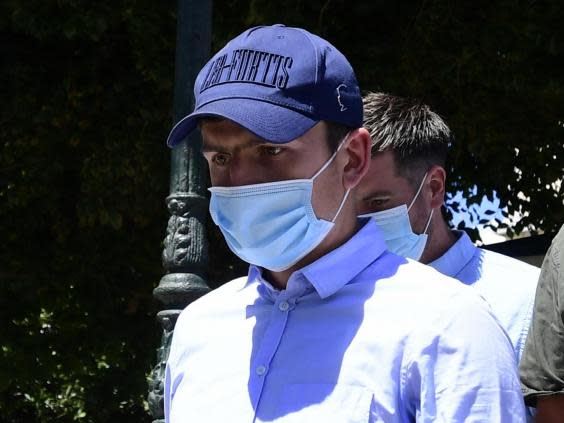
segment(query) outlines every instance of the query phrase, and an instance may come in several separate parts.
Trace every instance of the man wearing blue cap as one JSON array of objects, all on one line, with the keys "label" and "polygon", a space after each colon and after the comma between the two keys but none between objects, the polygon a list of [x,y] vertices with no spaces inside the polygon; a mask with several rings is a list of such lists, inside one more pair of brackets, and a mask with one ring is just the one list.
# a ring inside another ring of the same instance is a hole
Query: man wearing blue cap
[{"label": "man wearing blue cap", "polygon": [[209,164],[211,180],[210,212],[232,251],[250,264],[248,276],[229,282],[188,306],[180,315],[173,338],[165,379],[165,415],[168,422],[267,422],[348,422],[473,421],[524,422],[524,408],[510,343],[485,304],[474,292],[429,268],[386,251],[385,243],[373,221],[359,225],[355,204],[348,195],[367,171],[370,161],[370,136],[362,126],[362,101],[354,73],[344,56],[326,41],[302,29],[279,26],[251,28],[228,43],[202,69],[195,83],[196,109],[176,125],[167,142],[172,147],[198,126],[203,134],[203,152]]}]

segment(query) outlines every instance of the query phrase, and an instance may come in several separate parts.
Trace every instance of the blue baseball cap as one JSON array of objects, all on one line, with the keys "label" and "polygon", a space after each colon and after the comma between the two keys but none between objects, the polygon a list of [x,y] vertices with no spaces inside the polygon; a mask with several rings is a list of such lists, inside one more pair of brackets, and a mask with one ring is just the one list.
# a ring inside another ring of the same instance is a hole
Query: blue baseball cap
[{"label": "blue baseball cap", "polygon": [[179,143],[196,128],[199,119],[205,117],[219,117],[231,120],[271,143],[286,143],[299,137],[320,121],[329,121],[355,128],[362,127],[363,115],[362,99],[354,72],[349,62],[337,49],[325,40],[300,28],[293,28],[279,25],[255,27],[247,30],[232,40],[205,65],[198,75],[194,86],[195,108],[193,112],[182,119],[174,126],[167,139],[168,146],[173,147]]}]

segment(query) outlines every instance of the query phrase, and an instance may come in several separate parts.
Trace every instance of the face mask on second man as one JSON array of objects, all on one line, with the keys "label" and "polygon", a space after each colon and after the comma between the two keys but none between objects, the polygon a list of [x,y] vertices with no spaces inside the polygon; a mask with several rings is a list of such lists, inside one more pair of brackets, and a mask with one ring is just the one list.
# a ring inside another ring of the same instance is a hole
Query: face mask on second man
[{"label": "face mask on second man", "polygon": [[427,173],[425,173],[417,191],[409,206],[404,204],[385,210],[359,215],[360,218],[373,218],[382,232],[387,246],[390,251],[403,257],[415,260],[419,260],[424,250],[428,237],[427,233],[433,214],[433,209],[431,209],[424,231],[420,234],[414,233],[409,218],[409,212],[413,206],[419,195],[427,177]]}]

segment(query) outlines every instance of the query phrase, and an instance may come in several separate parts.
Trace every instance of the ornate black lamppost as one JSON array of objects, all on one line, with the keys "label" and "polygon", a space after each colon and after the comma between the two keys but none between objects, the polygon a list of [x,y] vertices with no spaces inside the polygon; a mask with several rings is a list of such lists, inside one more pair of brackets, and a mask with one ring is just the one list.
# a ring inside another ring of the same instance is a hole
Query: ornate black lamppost
[{"label": "ornate black lamppost", "polygon": [[[164,372],[175,322],[182,309],[191,302],[210,290],[204,278],[208,260],[205,230],[205,219],[207,214],[206,179],[207,168],[199,151],[201,143],[199,131],[195,131],[188,138],[188,142],[183,143],[172,150],[170,193],[166,200],[170,214],[163,252],[163,264],[166,272],[153,294],[166,308],[156,315],[163,328],[161,345],[158,351],[158,362],[152,373],[148,398],[151,414],[156,419],[154,423],[164,422],[163,403]],[[211,41],[211,0],[178,0],[174,106],[174,124],[194,109],[193,86],[198,72],[209,58]]]}]

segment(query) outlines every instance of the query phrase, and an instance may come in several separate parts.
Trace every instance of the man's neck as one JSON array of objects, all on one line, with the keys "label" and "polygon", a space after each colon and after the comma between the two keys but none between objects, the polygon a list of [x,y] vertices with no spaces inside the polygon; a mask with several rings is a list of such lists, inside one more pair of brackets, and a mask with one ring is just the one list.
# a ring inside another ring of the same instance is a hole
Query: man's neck
[{"label": "man's neck", "polygon": [[455,233],[449,228],[447,224],[441,216],[440,209],[435,211],[438,215],[439,218],[432,222],[428,238],[425,249],[421,257],[420,262],[424,264],[428,264],[437,259],[447,252],[458,239]]}]

